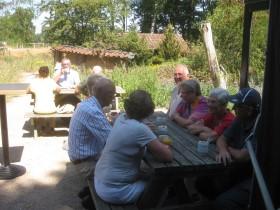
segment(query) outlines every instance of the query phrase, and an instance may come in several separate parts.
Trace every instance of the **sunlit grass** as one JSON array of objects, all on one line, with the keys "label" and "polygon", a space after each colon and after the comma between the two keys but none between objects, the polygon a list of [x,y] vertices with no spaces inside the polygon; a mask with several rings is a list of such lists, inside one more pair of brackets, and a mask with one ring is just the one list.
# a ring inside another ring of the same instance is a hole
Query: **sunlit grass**
[{"label": "sunlit grass", "polygon": [[40,66],[48,65],[51,70],[53,67],[53,59],[51,54],[49,53],[44,53],[32,54],[28,52],[19,56],[13,56],[8,54],[6,55],[1,55],[0,58],[0,83],[4,83],[17,82],[21,80],[21,77],[22,73],[27,72],[37,72]]}]

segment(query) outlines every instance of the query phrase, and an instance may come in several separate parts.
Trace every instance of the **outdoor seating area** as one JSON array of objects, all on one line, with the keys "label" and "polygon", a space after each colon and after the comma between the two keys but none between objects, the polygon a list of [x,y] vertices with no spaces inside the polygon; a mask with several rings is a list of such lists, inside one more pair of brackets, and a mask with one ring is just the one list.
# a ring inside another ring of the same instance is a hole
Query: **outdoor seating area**
[{"label": "outdoor seating area", "polygon": [[[278,121],[280,101],[278,90],[280,74],[279,67],[280,42],[279,17],[280,1],[272,0],[218,1],[179,1],[122,1],[110,2],[98,0],[92,3],[81,1],[58,1],[42,2],[35,7],[31,2],[20,2],[15,9],[8,2],[1,5],[0,27],[7,29],[1,32],[0,49],[0,197],[0,210],[225,210],[279,210],[280,144],[278,131],[280,127]],[[44,20],[40,33],[35,32],[36,19],[45,12],[51,14]],[[28,44],[32,43],[31,48],[18,50],[15,46]],[[24,28],[16,23],[21,20],[31,27]],[[80,14],[84,14],[82,26],[70,23],[82,21]],[[39,50],[36,41],[40,40],[43,46]],[[44,42],[51,47],[46,48]]]}]

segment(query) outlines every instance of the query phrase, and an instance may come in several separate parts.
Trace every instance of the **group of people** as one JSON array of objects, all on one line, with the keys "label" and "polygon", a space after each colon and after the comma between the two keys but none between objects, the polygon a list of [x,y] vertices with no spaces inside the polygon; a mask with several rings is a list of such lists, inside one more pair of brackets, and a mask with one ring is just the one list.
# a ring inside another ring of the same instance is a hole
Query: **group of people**
[{"label": "group of people", "polygon": [[[154,111],[154,104],[149,93],[143,90],[134,90],[124,102],[125,113],[120,114],[113,125],[108,120],[103,111],[103,107],[107,106],[112,102],[115,92],[115,86],[111,80],[100,74],[92,74],[87,78],[86,85],[88,97],[79,104],[74,112],[70,122],[68,143],[69,147],[68,153],[71,161],[84,177],[89,177],[94,180],[94,186],[98,195],[104,200],[111,203],[121,204],[137,202],[147,185],[147,180],[141,169],[141,161],[147,149],[160,161],[167,162],[172,160],[172,153],[169,146],[162,144],[145,121]],[[174,77],[176,85],[172,93],[168,114],[169,118],[174,121],[180,126],[187,128],[192,134],[197,135],[202,139],[216,143],[218,151],[216,160],[226,165],[230,164],[232,160],[244,162],[249,161],[249,155],[245,145],[245,140],[248,140],[247,136],[251,134],[256,118],[260,110],[261,100],[260,94],[253,88],[243,88],[235,95],[230,96],[226,90],[219,88],[212,89],[208,97],[202,96],[199,81],[190,78],[188,68],[182,64],[175,66]],[[238,209],[245,208],[249,198],[250,176],[245,175],[234,181],[228,178],[224,185],[217,190],[213,183],[213,195],[215,209]],[[205,184],[205,180],[215,183],[215,177],[205,177],[198,175],[196,188],[206,195],[209,187]],[[90,196],[86,187],[79,193],[84,205],[90,205]],[[226,107],[229,101],[233,103],[234,114]],[[237,172],[242,174],[246,170]],[[250,141],[254,143],[254,137]]]},{"label": "group of people", "polygon": [[[72,112],[75,108],[81,101],[77,94],[82,92],[82,87],[80,82],[80,78],[78,72],[71,68],[71,62],[69,58],[64,58],[56,64],[53,75],[53,78],[50,77],[50,71],[48,66],[41,66],[38,71],[38,75],[35,79],[31,81],[30,85],[27,91],[28,93],[32,93],[34,100],[34,107],[33,112],[39,114],[49,114],[59,112],[59,113],[68,112]],[[51,133],[54,131],[55,123],[55,119],[39,118],[36,124],[41,127],[38,129],[44,133]],[[76,90],[74,94],[59,94],[63,88]],[[94,66],[92,72],[96,74],[101,74],[103,69],[99,66]]]},{"label": "group of people", "polygon": [[[189,78],[189,72],[186,66],[178,65],[175,70],[174,79],[177,85],[174,89],[169,111],[169,117],[179,125],[188,129],[189,132],[195,135],[198,135],[200,139],[215,143],[218,151],[216,158],[217,161],[225,165],[229,165],[232,161],[243,162],[242,166],[234,168],[226,175],[211,177],[206,177],[202,175],[198,175],[196,186],[200,192],[210,198],[215,199],[214,208],[218,210],[245,209],[248,204],[252,173],[249,160],[249,154],[245,143],[250,140],[255,149],[256,145],[254,135],[252,135],[253,129],[260,111],[261,99],[259,92],[252,88],[243,88],[236,94],[230,96],[227,90],[220,88],[215,88],[211,90],[207,98],[201,95],[201,89],[198,81]],[[233,103],[233,108],[235,115],[227,108],[228,101]]]}]

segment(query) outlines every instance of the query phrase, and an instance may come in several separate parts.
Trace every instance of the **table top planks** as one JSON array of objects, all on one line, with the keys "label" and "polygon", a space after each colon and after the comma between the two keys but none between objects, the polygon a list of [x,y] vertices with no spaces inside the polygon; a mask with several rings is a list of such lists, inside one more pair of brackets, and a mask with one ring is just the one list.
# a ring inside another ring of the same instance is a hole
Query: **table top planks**
[{"label": "table top planks", "polygon": [[29,85],[28,83],[3,83],[1,84],[0,85],[0,95],[13,95],[22,94],[26,94],[26,91]]},{"label": "table top planks", "polygon": [[[155,173],[174,174],[178,173],[184,175],[188,173],[195,173],[199,171],[206,171],[219,168],[220,169],[224,167],[222,164],[218,163],[215,159],[216,154],[216,150],[215,145],[209,144],[209,150],[207,154],[202,154],[197,151],[197,145],[199,138],[191,134],[185,129],[181,127],[172,121],[167,118],[166,123],[168,130],[168,134],[172,140],[171,148],[173,155],[173,161],[169,163],[161,163],[154,158],[151,154],[146,155],[144,159],[147,164],[152,168]],[[150,119],[154,122],[155,117]],[[161,112],[159,116],[164,116]]]}]

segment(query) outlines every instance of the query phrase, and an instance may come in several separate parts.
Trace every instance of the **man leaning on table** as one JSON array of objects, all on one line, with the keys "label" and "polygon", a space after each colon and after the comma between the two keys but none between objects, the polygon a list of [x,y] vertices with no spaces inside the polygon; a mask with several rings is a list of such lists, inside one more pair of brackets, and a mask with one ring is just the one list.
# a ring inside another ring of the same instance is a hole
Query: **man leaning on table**
[{"label": "man leaning on table", "polygon": [[[237,94],[230,97],[229,101],[233,103],[236,117],[230,127],[226,129],[224,133],[219,137],[216,143],[218,152],[216,160],[226,165],[230,164],[233,161],[244,163],[236,165],[232,168],[229,168],[229,174],[218,177],[214,177],[212,181],[216,179],[216,184],[218,183],[219,187],[212,193],[216,193],[214,204],[214,209],[219,210],[227,210],[246,209],[249,201],[249,196],[251,188],[252,168],[249,159],[249,154],[246,145],[246,140],[250,141],[255,149],[256,145],[255,139],[252,134],[255,122],[260,111],[261,101],[260,95],[254,88],[242,88]],[[206,188],[210,189],[211,184],[210,184],[209,180],[204,182],[204,189]]]},{"label": "man leaning on table", "polygon": [[[54,77],[53,78],[58,85],[62,88],[75,89],[77,90],[77,88],[80,82],[80,80],[78,72],[72,69],[70,59],[66,58],[63,58],[61,62],[61,68],[56,70],[54,73]],[[70,104],[74,106],[75,107],[80,101],[80,99],[74,94],[69,94],[65,95],[57,95],[56,100],[55,98],[56,105],[58,105],[62,106],[66,104]]]},{"label": "man leaning on table", "polygon": [[[100,156],[112,127],[103,112],[102,108],[109,105],[114,97],[115,93],[115,86],[112,81],[99,75],[90,75],[87,81],[88,89],[90,96],[79,104],[74,112],[70,122],[68,142],[69,145],[68,154],[71,161],[84,178],[89,177],[93,175],[96,163]],[[86,194],[90,191],[86,188],[79,193],[79,197],[83,199],[88,204],[90,197]]]},{"label": "man leaning on table", "polygon": [[189,79],[189,72],[188,67],[182,64],[177,64],[179,65],[176,65],[174,73],[174,80],[176,85],[173,90],[171,96],[170,104],[169,106],[168,113],[167,113],[170,118],[176,110],[177,107],[181,101],[182,100],[180,96],[179,90],[179,86],[180,82],[184,81]]}]

